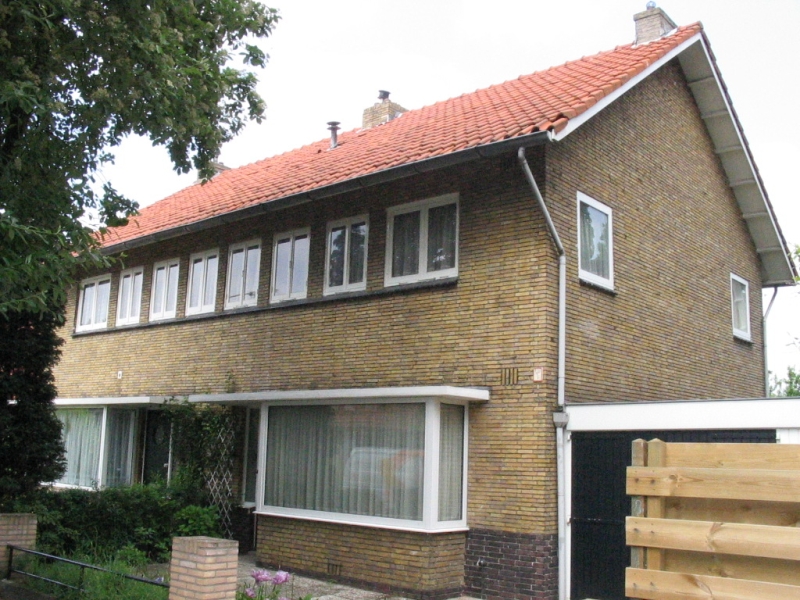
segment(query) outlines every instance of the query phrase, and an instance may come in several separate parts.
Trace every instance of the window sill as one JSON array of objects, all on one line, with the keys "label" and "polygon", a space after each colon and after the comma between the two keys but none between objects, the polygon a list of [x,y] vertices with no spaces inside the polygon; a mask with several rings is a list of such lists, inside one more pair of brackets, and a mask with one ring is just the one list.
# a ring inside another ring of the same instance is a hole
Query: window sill
[{"label": "window sill", "polygon": [[240,315],[286,309],[345,301],[366,299],[401,293],[410,293],[421,290],[455,287],[459,280],[458,276],[407,284],[391,286],[370,291],[361,291],[345,292],[323,296],[293,300],[288,300],[264,306],[256,306],[164,319],[134,324],[109,327],[99,330],[73,330],[72,337],[78,337],[174,325],[201,320],[232,317]]},{"label": "window sill", "polygon": [[741,335],[734,334],[733,337],[734,341],[743,345],[749,346],[753,346],[754,344],[752,338],[740,336]]},{"label": "window sill", "polygon": [[579,277],[579,282],[581,286],[590,288],[607,294],[613,297],[617,296],[618,292],[614,289],[580,278]]},{"label": "window sill", "polygon": [[288,519],[336,524],[344,526],[354,526],[375,529],[410,532],[424,534],[438,534],[464,532],[469,532],[469,527],[465,525],[460,525],[437,528],[427,528],[421,524],[417,525],[400,524],[384,523],[371,523],[360,520],[357,515],[347,515],[343,514],[339,517],[316,516],[310,515],[297,515],[287,514],[281,511],[272,511],[268,509],[260,510],[255,510],[253,514],[277,518]]}]

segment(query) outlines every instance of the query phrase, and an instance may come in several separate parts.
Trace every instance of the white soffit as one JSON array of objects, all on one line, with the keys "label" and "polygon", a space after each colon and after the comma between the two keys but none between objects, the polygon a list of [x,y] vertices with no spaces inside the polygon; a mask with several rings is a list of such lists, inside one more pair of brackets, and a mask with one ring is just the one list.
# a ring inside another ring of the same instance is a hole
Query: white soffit
[{"label": "white soffit", "polygon": [[790,251],[781,233],[741,128],[704,36],[698,33],[671,51],[611,94],[605,97],[587,111],[570,121],[562,131],[553,135],[553,140],[561,140],[628,91],[674,58],[678,58],[731,187],[762,263],[761,283],[764,287],[794,285],[795,270],[789,258]]},{"label": "white soffit", "polygon": [[570,404],[565,407],[570,419],[566,428],[570,431],[698,430],[800,428],[800,398],[767,398],[763,399],[678,401],[657,402],[586,404]]},{"label": "white soffit", "polygon": [[269,401],[282,402],[335,401],[359,401],[432,397],[474,402],[487,402],[491,396],[488,389],[447,386],[418,386],[416,387],[359,388],[276,391],[267,391],[244,393],[206,394],[189,395],[188,402],[225,402],[240,403]]},{"label": "white soffit", "polygon": [[54,401],[54,405],[58,408],[70,407],[123,406],[129,406],[133,407],[137,406],[156,405],[160,405],[164,403],[166,397],[160,396],[137,396],[135,397],[114,397],[92,398],[58,398]]}]

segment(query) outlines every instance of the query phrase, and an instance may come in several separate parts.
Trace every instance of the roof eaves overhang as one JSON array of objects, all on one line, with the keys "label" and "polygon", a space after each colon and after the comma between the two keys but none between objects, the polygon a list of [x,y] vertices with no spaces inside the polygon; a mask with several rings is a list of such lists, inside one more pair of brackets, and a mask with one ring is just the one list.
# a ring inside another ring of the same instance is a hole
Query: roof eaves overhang
[{"label": "roof eaves overhang", "polygon": [[670,61],[677,58],[692,92],[749,231],[762,265],[762,287],[793,286],[798,273],[791,258],[791,252],[779,226],[742,128],[706,37],[702,32],[698,32],[576,118],[570,120],[567,126],[552,137],[556,142],[563,139],[617,99]]},{"label": "roof eaves overhang", "polygon": [[272,212],[342,194],[473,161],[497,156],[507,153],[515,152],[519,149],[542,145],[551,138],[551,131],[538,131],[532,133],[432,157],[360,176],[304,192],[262,202],[251,206],[184,225],[153,233],[115,244],[102,247],[103,254],[111,254],[143,246],[245,219],[262,214]]}]

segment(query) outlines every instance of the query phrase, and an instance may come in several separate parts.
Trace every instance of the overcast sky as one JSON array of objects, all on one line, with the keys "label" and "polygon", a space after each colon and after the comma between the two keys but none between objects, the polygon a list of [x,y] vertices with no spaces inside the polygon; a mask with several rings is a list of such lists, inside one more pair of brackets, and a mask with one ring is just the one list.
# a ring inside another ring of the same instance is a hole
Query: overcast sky
[{"label": "overcast sky", "polygon": [[[228,166],[241,166],[327,137],[326,121],[339,120],[344,131],[360,127],[362,110],[376,101],[378,89],[390,90],[393,100],[410,110],[633,41],[633,15],[645,9],[646,0],[575,0],[557,3],[534,0],[407,0],[398,3],[361,0],[277,0],[265,3],[279,9],[282,17],[273,36],[261,44],[272,58],[260,75],[259,91],[267,104],[266,120],[260,125],[252,124],[222,150],[221,161]],[[679,25],[702,21],[784,234],[791,245],[800,243],[800,201],[795,180],[800,163],[800,0],[666,0],[658,5]],[[105,167],[103,177],[144,207],[194,182],[195,174],[176,176],[164,150],[152,148],[147,140],[129,139],[118,149],[116,165]],[[800,337],[800,290],[780,289],[768,321],[770,370],[783,375],[788,365],[800,365],[800,348],[790,343]],[[772,291],[766,290],[765,310]]]}]

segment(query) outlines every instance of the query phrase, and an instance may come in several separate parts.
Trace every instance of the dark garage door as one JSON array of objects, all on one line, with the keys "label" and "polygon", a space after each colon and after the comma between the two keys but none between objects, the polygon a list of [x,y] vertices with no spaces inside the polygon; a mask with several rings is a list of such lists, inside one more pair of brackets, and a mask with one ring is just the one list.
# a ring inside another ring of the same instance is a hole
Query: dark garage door
[{"label": "dark garage door", "polygon": [[625,544],[624,520],[630,513],[630,501],[625,492],[625,472],[631,460],[631,442],[638,438],[649,440],[656,438],[669,442],[723,442],[776,443],[776,430],[717,430],[713,431],[666,431],[572,432],[572,525],[571,599],[578,600],[589,598],[600,600],[624,600],[624,570],[630,563],[630,554]]}]

